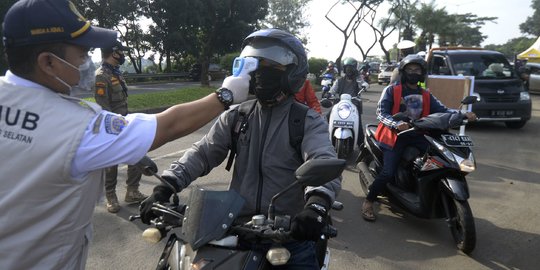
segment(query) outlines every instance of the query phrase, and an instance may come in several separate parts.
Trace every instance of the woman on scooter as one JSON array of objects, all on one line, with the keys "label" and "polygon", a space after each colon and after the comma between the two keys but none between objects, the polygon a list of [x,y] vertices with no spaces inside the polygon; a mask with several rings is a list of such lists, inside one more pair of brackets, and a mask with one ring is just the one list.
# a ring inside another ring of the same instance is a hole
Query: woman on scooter
[{"label": "woman on scooter", "polygon": [[[417,136],[405,134],[398,137],[397,132],[406,130],[411,127],[407,122],[401,121],[396,121],[392,116],[399,112],[404,112],[411,121],[433,113],[442,112],[459,112],[455,110],[449,109],[444,105],[428,91],[418,85],[419,82],[424,82],[426,77],[426,64],[425,60],[417,55],[407,55],[400,63],[398,68],[401,81],[394,85],[390,85],[384,89],[379,100],[376,113],[377,117],[380,122],[376,132],[375,137],[382,147],[383,151],[383,168],[369,188],[369,192],[362,206],[362,217],[367,221],[376,221],[376,216],[373,208],[373,204],[384,189],[387,183],[393,179],[402,153],[406,146],[413,145],[423,151],[427,148],[428,143],[423,136]],[[470,122],[476,120],[476,114],[469,112],[465,114]]]}]

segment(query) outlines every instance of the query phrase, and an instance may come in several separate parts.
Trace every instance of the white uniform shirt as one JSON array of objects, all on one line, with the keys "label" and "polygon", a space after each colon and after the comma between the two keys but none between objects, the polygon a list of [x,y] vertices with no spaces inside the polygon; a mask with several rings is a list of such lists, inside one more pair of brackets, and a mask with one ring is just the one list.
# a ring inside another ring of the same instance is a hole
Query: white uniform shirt
[{"label": "white uniform shirt", "polygon": [[[123,163],[128,164],[133,164],[140,160],[149,150],[154,140],[157,127],[157,121],[155,115],[137,113],[128,115],[124,117],[107,111],[103,111],[91,120],[86,129],[78,149],[73,160],[71,174],[75,178],[80,178],[86,174],[94,170],[104,168]],[[43,86],[15,75],[8,70],[5,77],[0,77],[5,82],[16,85],[35,88],[41,88],[46,91],[50,91]],[[99,121],[99,129],[96,125],[96,121]]]}]

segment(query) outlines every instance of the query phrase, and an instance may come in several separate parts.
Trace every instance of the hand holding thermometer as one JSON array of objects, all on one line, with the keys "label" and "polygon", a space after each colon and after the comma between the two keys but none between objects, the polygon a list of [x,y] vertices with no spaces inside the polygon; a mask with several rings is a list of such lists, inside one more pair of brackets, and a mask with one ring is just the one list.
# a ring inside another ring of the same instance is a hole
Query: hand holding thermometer
[{"label": "hand holding thermometer", "polygon": [[234,60],[233,64],[232,73],[234,77],[238,77],[241,75],[247,74],[257,69],[258,65],[258,59],[253,57],[236,57]]}]

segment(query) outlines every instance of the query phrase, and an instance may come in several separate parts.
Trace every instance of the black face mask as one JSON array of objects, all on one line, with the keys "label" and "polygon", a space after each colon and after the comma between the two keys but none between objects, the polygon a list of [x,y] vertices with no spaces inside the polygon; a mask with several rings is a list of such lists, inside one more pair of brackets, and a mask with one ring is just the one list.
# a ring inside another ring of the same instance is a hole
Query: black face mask
[{"label": "black face mask", "polygon": [[125,55],[121,54],[117,54],[120,56],[118,57],[113,56],[113,58],[117,61],[119,65],[121,65],[125,63]]},{"label": "black face mask", "polygon": [[355,75],[355,71],[353,67],[348,66],[346,67],[345,68],[345,75],[350,79],[354,78],[356,74]]},{"label": "black face mask", "polygon": [[410,73],[410,74],[405,72],[404,75],[404,82],[412,84],[418,84],[418,82],[423,82],[424,80],[424,75],[415,73]]},{"label": "black face mask", "polygon": [[254,93],[257,99],[263,104],[269,105],[274,104],[279,100],[276,99],[283,95],[283,91],[282,80],[286,72],[274,68],[268,67],[263,67],[258,68],[254,73]]}]

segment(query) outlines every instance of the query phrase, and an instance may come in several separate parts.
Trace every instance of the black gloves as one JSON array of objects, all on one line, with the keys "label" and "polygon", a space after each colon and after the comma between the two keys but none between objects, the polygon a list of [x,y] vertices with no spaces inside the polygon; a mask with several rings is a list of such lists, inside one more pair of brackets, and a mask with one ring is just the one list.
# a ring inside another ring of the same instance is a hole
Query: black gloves
[{"label": "black gloves", "polygon": [[291,227],[291,236],[295,239],[301,241],[306,241],[308,240],[315,241],[319,240],[323,229],[326,225],[326,220],[328,211],[330,204],[330,200],[324,196],[313,194],[315,195],[310,196],[303,210],[294,217]]},{"label": "black gloves", "polygon": [[170,187],[161,184],[154,187],[152,195],[151,195],[142,202],[139,207],[140,215],[142,222],[149,225],[151,220],[157,217],[151,209],[154,202],[160,202],[158,203],[168,202],[173,192]]}]

